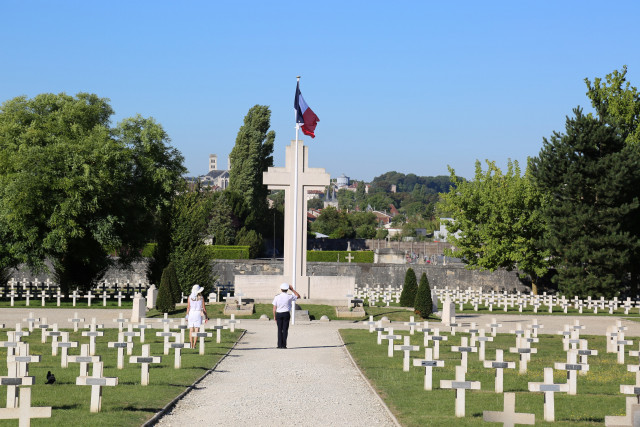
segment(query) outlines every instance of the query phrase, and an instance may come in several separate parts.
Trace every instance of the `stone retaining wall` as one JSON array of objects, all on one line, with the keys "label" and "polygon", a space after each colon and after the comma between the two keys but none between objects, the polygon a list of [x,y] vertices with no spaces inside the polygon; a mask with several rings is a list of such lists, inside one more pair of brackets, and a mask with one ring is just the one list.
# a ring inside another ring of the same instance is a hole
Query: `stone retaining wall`
[{"label": "stone retaining wall", "polygon": [[[418,279],[424,271],[427,275],[431,286],[455,288],[479,287],[486,291],[513,291],[517,290],[526,292],[530,289],[522,283],[515,271],[500,270],[493,272],[486,271],[466,270],[462,264],[442,265],[416,264],[381,264],[308,262],[307,274],[311,276],[353,276],[357,286],[384,287],[401,288],[404,282],[404,277],[408,268],[412,266]],[[283,275],[283,262],[279,260],[217,260],[211,264],[221,284],[234,283],[234,275]],[[140,283],[146,284],[146,262],[135,263],[130,270],[110,269],[104,279],[111,283],[117,280],[121,284],[129,283],[133,285]],[[38,281],[45,281],[49,276],[45,274],[32,275],[28,270],[18,270],[12,276],[17,280],[32,280],[37,277]]]}]

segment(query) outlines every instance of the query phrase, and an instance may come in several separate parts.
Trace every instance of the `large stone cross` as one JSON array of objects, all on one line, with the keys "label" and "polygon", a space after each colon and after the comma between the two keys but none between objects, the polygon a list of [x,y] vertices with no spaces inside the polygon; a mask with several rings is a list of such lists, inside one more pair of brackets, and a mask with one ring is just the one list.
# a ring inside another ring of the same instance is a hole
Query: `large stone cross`
[{"label": "large stone cross", "polygon": [[[267,172],[263,172],[263,183],[273,190],[285,190],[285,201],[284,276],[291,277],[295,265],[295,277],[291,280],[299,283],[298,278],[306,277],[307,222],[306,217],[307,205],[306,194],[308,190],[323,190],[330,182],[330,175],[322,168],[308,168],[308,147],[304,146],[300,139],[296,151],[295,140],[286,148],[285,167],[269,167]],[[297,204],[296,237],[294,241],[294,192],[297,192]],[[298,156],[297,163],[297,189],[294,182],[295,178],[296,152]]]}]

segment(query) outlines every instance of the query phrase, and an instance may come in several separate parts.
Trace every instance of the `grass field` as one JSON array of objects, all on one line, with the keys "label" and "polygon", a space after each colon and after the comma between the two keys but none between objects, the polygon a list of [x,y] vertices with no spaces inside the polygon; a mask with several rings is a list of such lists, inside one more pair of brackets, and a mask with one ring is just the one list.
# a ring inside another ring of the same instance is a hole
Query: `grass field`
[{"label": "grass field", "polygon": [[[102,356],[105,377],[118,377],[118,385],[114,387],[103,387],[102,412],[96,414],[90,413],[91,387],[74,385],[79,372],[79,364],[70,362],[68,368],[60,368],[60,350],[57,357],[51,356],[51,340],[42,345],[40,331],[35,331],[22,341],[30,343],[30,354],[43,356],[41,362],[29,364],[29,376],[35,376],[36,385],[32,386],[32,406],[52,406],[52,419],[32,419],[33,426],[116,426],[140,426],[217,363],[222,356],[231,348],[241,333],[238,329],[234,333],[224,330],[221,344],[215,344],[215,333],[205,344],[206,354],[200,356],[197,349],[182,350],[182,369],[174,369],[174,350],[164,357],[162,339],[155,337],[156,329],[147,329],[145,344],[151,344],[151,355],[162,356],[161,364],[150,364],[150,386],[141,386],[141,369],[139,364],[129,364],[125,351],[125,369],[117,370],[117,349],[108,348],[108,342],[117,340],[117,329],[105,329],[104,337],[98,338],[96,354]],[[81,332],[75,333],[71,329],[70,340],[88,344],[88,338],[81,336]],[[45,385],[47,371],[51,371],[57,377],[54,385]],[[138,339],[134,339],[133,355],[141,355],[141,347]],[[0,406],[6,407],[6,387],[1,387]],[[7,366],[4,362],[0,364],[0,375],[7,375]],[[17,420],[0,421],[0,425],[17,425]],[[0,348],[0,360],[6,360],[6,349]],[[79,349],[70,349],[69,354],[80,354]],[[0,336],[6,337],[3,329]],[[188,341],[188,330],[185,337]]]},{"label": "grass field", "polygon": [[[344,330],[340,331],[347,347],[361,369],[403,426],[475,426],[483,423],[482,411],[503,411],[503,395],[494,393],[494,381],[495,369],[485,369],[475,353],[470,355],[466,380],[481,382],[481,390],[466,391],[466,417],[455,418],[455,390],[439,389],[440,381],[455,379],[455,366],[460,365],[461,354],[449,351],[452,345],[459,345],[461,337],[469,335],[458,333],[440,344],[440,359],[445,361],[445,367],[433,369],[433,391],[424,391],[424,368],[411,367],[409,372],[402,372],[402,352],[395,352],[394,358],[388,358],[386,340],[380,346],[376,344],[376,335],[364,330]],[[605,353],[605,337],[587,336],[589,348],[598,350],[598,355],[589,357],[590,370],[586,376],[578,376],[577,395],[571,397],[565,393],[555,393],[555,426],[588,426],[603,425],[605,415],[625,415],[625,396],[619,393],[619,384],[635,384],[635,374],[626,371],[626,365],[617,364],[616,355]],[[561,337],[553,335],[540,335],[540,343],[532,345],[538,349],[538,353],[531,355],[526,374],[518,374],[518,367],[504,370],[504,392],[516,392],[516,412],[535,413],[536,425],[552,425],[544,422],[543,413],[544,394],[528,392],[528,382],[542,382],[544,367],[553,367],[554,362],[566,362],[566,354],[563,350]],[[499,334],[493,342],[487,342],[486,360],[494,360],[496,347],[504,349],[504,361],[518,361],[518,355],[509,353],[507,349],[515,345],[515,335]],[[412,358],[424,358],[423,334],[417,332],[411,339],[411,344],[421,346],[421,351],[411,353]],[[554,383],[566,383],[566,371],[554,370]],[[637,358],[627,358],[626,363],[639,363]]]}]

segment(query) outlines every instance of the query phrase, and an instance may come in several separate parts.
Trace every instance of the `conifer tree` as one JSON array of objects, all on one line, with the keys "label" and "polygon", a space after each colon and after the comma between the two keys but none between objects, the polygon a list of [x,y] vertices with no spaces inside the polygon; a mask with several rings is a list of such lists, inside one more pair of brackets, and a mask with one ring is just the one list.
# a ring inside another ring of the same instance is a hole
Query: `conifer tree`
[{"label": "conifer tree", "polygon": [[405,275],[404,285],[402,291],[400,298],[400,305],[404,307],[412,307],[415,301],[418,288],[417,287],[417,281],[415,273],[412,268],[408,268]]},{"label": "conifer tree", "polygon": [[433,310],[433,304],[431,295],[431,291],[428,279],[424,271],[421,276],[421,277],[416,295],[414,306],[414,310],[416,314],[420,315],[424,319],[428,319]]},{"label": "conifer tree", "polygon": [[[156,302],[156,306],[157,310],[163,313],[167,313],[175,309],[175,304],[173,300],[173,297],[171,288],[171,284],[168,272],[169,267],[166,267],[163,272]],[[175,270],[174,273],[175,276]]]},{"label": "conifer tree", "polygon": [[169,263],[163,272],[163,277],[167,274],[167,279],[169,283],[169,287],[172,298],[173,303],[176,304],[180,302],[182,294],[182,290],[179,284],[176,271],[175,266],[173,262],[169,262]]},{"label": "conifer tree", "polygon": [[548,225],[543,240],[544,245],[552,251],[552,258],[558,273],[555,279],[561,292],[569,296],[611,297],[617,294],[628,281],[637,264],[640,253],[640,240],[635,228],[639,219],[640,153],[638,144],[628,144],[615,128],[590,116],[585,116],[578,107],[573,118],[567,118],[565,134],[554,132],[550,139],[546,139],[538,157],[532,160],[532,175],[535,182],[549,197],[549,202],[542,209]]}]

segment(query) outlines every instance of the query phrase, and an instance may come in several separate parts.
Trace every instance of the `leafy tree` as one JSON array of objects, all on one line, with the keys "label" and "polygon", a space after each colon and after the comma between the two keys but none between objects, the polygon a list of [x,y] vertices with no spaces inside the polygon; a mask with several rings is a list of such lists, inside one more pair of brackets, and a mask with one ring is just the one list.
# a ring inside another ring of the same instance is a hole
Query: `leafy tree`
[{"label": "leafy tree", "polygon": [[631,273],[636,271],[640,252],[640,242],[636,227],[640,218],[638,191],[640,183],[640,145],[625,143],[626,136],[618,132],[619,128],[585,115],[579,108],[574,110],[575,117],[567,118],[564,134],[556,132],[544,143],[539,155],[532,160],[532,175],[537,186],[549,196],[550,200],[543,208],[543,213],[548,223],[543,242],[552,252],[558,273],[555,277],[561,292],[573,296],[611,297],[619,292]]},{"label": "leafy tree", "polygon": [[214,281],[209,248],[203,243],[208,230],[209,216],[213,206],[214,200],[213,194],[209,191],[201,191],[197,189],[193,191],[186,191],[175,198],[172,211],[171,234],[171,250],[170,259],[175,264],[176,273],[182,292],[189,293],[192,286],[198,284],[204,287],[207,293],[212,286]]},{"label": "leafy tree", "polygon": [[346,213],[342,212],[331,206],[324,209],[315,221],[311,225],[311,230],[317,232],[328,235],[333,238],[353,237],[354,232],[348,219]]},{"label": "leafy tree", "polygon": [[254,230],[248,230],[243,227],[238,233],[236,238],[237,240],[237,245],[245,246],[249,246],[249,254],[250,258],[256,258],[262,253],[263,249],[263,239],[261,235]]},{"label": "leafy tree", "polygon": [[369,224],[365,224],[355,228],[355,232],[356,238],[365,239],[370,239],[374,238],[376,234],[376,230],[375,226]]},{"label": "leafy tree", "polygon": [[626,143],[635,144],[640,143],[640,128],[638,125],[640,121],[640,95],[636,87],[630,86],[630,82],[626,81],[627,68],[625,65],[621,72],[617,70],[606,76],[606,83],[602,82],[602,78],[596,78],[592,84],[589,79],[585,79],[588,89],[587,95],[590,99],[600,121],[608,124],[615,128],[618,134],[624,139]]},{"label": "leafy tree", "polygon": [[412,268],[408,268],[405,275],[404,285],[401,293],[400,300],[400,305],[404,307],[411,307],[415,302],[418,289],[417,281],[415,273]]},{"label": "leafy tree", "polygon": [[390,197],[385,194],[381,193],[377,193],[369,196],[367,199],[368,204],[375,210],[382,211],[388,211],[393,201]]},{"label": "leafy tree", "polygon": [[363,210],[367,207],[367,203],[366,186],[364,182],[365,181],[359,181],[357,185],[357,189],[355,193],[355,200],[356,206]]},{"label": "leafy tree", "polygon": [[423,272],[421,277],[416,295],[415,302],[413,306],[415,313],[419,315],[424,319],[428,319],[432,313],[433,305],[430,286],[426,273]]},{"label": "leafy tree", "polygon": [[351,210],[355,209],[356,205],[355,198],[355,193],[349,190],[343,188],[338,190],[337,194],[338,204],[339,209],[344,210]]},{"label": "leafy tree", "polygon": [[208,226],[208,233],[212,236],[214,245],[232,245],[236,239],[236,229],[234,228],[232,207],[228,200],[228,196],[226,192],[221,193],[214,193],[212,202],[213,206],[210,212],[210,216]]},{"label": "leafy tree", "polygon": [[449,232],[449,239],[455,248],[455,252],[447,251],[448,255],[460,257],[466,263],[468,268],[493,271],[499,268],[512,269],[517,268],[531,277],[533,294],[537,293],[537,279],[548,271],[548,252],[540,249],[539,243],[545,229],[545,222],[539,208],[545,200],[541,192],[533,185],[526,173],[522,176],[517,162],[509,162],[506,175],[492,162],[487,161],[487,172],[483,171],[479,160],[476,164],[475,177],[473,181],[463,181],[456,178],[454,170],[450,168],[452,182],[457,187],[455,192],[451,192],[441,195],[440,211],[449,212],[454,221],[447,221],[446,225]]},{"label": "leafy tree", "polygon": [[323,200],[318,198],[313,198],[315,199],[310,199],[307,203],[307,208],[310,209],[316,209],[316,210],[324,208],[324,204]]},{"label": "leafy tree", "polygon": [[[156,302],[156,306],[157,310],[163,313],[167,313],[175,309],[175,302],[173,298],[170,279],[168,272],[169,266],[164,271],[161,279]],[[175,269],[174,274],[175,276]]]},{"label": "leafy tree", "polygon": [[[116,262],[123,266],[140,257],[140,250],[154,233],[155,227],[167,209],[184,170],[181,155],[168,145],[169,139],[159,123],[139,116],[125,120],[114,129],[109,126],[113,112],[107,100],[93,94],[79,93],[74,97],[63,94],[41,94],[32,99],[20,97],[7,101],[0,108],[0,234],[11,259],[28,264],[34,270],[44,270],[47,258],[53,264],[54,274],[65,293],[72,287],[89,288],[99,279],[107,268]],[[0,267],[5,263],[0,252]],[[116,252],[119,258],[109,257]]]},{"label": "leafy tree", "polygon": [[271,111],[267,106],[255,105],[248,112],[244,119],[244,124],[240,127],[236,140],[235,145],[230,154],[230,160],[231,164],[229,188],[243,196],[249,213],[245,225],[255,229],[266,226],[268,222],[266,213],[268,208],[267,201],[268,189],[263,183],[262,178],[263,172],[267,171],[268,167],[273,166],[273,159],[272,155],[274,146],[275,132],[269,131]]},{"label": "leafy tree", "polygon": [[388,235],[388,230],[384,229],[378,229],[376,232],[375,238],[380,240],[385,239]]}]

